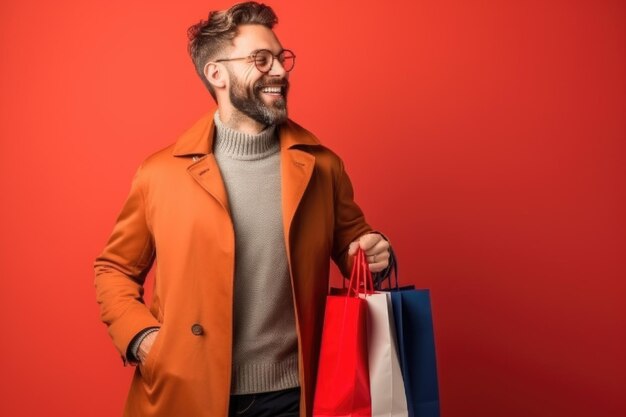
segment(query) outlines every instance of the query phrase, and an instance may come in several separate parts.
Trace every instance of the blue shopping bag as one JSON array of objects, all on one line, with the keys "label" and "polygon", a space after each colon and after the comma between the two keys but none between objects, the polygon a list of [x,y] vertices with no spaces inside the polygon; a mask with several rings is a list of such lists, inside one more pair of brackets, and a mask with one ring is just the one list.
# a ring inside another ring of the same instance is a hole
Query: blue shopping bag
[{"label": "blue shopping bag", "polygon": [[391,290],[392,303],[399,349],[400,364],[403,376],[407,398],[407,403],[410,417],[439,417],[439,396],[435,346],[430,297],[430,290],[417,290],[412,287],[403,287]]},{"label": "blue shopping bag", "polygon": [[391,293],[393,313],[395,321],[396,333],[400,362],[407,400],[408,409],[410,417],[440,417],[440,411],[438,381],[433,323],[430,296],[430,291],[426,289],[417,289],[413,286],[399,287],[397,275],[397,261],[392,253],[392,262],[395,274],[395,286],[391,286],[391,273],[387,277],[390,289],[385,289]]}]

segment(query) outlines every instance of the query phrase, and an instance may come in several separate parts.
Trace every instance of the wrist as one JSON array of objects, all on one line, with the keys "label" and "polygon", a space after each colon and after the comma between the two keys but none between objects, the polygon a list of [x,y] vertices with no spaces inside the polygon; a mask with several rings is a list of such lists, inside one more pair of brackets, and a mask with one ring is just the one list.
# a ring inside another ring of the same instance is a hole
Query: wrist
[{"label": "wrist", "polygon": [[136,364],[141,362],[141,358],[139,356],[139,350],[141,344],[149,334],[159,331],[161,327],[150,327],[145,329],[144,329],[135,336],[131,342],[128,349],[127,354],[128,361]]}]

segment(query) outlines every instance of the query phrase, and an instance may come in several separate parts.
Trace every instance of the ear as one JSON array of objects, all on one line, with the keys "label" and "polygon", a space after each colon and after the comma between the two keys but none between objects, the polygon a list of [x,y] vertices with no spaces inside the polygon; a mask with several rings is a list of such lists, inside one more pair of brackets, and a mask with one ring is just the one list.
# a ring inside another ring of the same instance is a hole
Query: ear
[{"label": "ear", "polygon": [[204,67],[203,72],[205,77],[208,81],[216,90],[226,87],[227,83],[227,73],[222,66],[217,63],[213,62],[208,62]]}]

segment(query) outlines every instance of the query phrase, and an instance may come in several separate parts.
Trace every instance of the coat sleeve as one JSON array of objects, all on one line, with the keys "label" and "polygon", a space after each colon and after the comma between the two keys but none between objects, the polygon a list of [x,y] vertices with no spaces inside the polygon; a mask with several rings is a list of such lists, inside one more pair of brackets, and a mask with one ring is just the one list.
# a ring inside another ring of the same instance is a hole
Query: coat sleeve
[{"label": "coat sleeve", "polygon": [[143,329],[160,325],[144,303],[143,296],[143,286],[145,278],[153,263],[155,251],[153,237],[148,225],[144,195],[144,188],[142,176],[142,167],[137,172],[132,184],[130,193],[117,220],[112,233],[104,250],[94,263],[96,296],[100,309],[101,320],[105,323],[116,347],[126,363],[127,348],[133,337]]},{"label": "coat sleeve", "polygon": [[335,210],[335,228],[333,238],[333,244],[332,257],[342,273],[346,277],[350,275],[351,261],[348,255],[348,251],[350,243],[356,240],[361,236],[372,231],[372,228],[366,223],[364,215],[359,206],[355,203],[353,188],[350,180],[345,170],[343,162],[339,159],[339,168],[336,172],[335,177],[335,194],[334,198]]}]

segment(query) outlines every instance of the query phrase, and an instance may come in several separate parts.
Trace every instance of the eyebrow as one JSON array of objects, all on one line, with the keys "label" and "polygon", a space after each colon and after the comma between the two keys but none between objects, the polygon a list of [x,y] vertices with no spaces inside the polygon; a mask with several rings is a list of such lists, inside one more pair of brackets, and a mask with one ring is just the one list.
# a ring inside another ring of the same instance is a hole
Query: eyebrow
[{"label": "eyebrow", "polygon": [[265,48],[261,48],[254,50],[248,54],[250,55],[254,54],[262,50],[266,50],[269,51],[276,56],[277,55],[278,55],[284,51],[285,51],[285,48],[281,48],[278,53],[274,54],[274,53],[271,49]]}]

